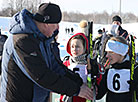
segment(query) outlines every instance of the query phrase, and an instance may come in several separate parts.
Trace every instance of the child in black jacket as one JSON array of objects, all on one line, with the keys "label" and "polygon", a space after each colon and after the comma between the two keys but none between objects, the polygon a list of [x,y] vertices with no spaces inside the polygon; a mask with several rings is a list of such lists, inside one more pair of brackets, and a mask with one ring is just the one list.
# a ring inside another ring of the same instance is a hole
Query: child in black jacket
[{"label": "child in black jacket", "polygon": [[[101,99],[105,94],[107,94],[106,98],[106,102],[132,102],[132,93],[130,91],[130,72],[131,66],[130,59],[128,53],[129,49],[129,45],[128,45],[126,40],[122,37],[112,37],[107,41],[105,50],[107,53],[106,57],[109,59],[111,65],[110,65],[111,67],[105,71],[105,74],[103,76],[99,86],[98,87],[98,92],[97,99]],[[135,73],[138,73],[138,66],[135,66],[134,73],[134,79],[131,85],[133,87],[132,92],[136,91],[137,93],[138,89],[138,74]]]}]

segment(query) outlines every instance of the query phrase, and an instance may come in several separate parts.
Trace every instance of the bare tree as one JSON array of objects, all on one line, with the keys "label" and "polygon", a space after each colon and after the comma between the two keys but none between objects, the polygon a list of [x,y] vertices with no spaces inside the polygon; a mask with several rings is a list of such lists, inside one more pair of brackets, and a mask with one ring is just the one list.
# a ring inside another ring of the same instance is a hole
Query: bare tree
[{"label": "bare tree", "polygon": [[[79,22],[84,19],[85,20],[89,21],[93,20],[95,22],[93,23],[102,24],[111,24],[112,20],[112,17],[115,15],[119,15],[118,12],[114,12],[110,15],[105,11],[101,13],[96,12],[87,14],[83,14],[79,12],[63,12],[62,15],[63,15],[62,18],[63,21],[75,22]],[[40,0],[9,0],[4,2],[8,2],[5,4],[8,4],[6,9],[5,7],[1,12],[0,10],[0,15],[2,16],[6,16],[10,17],[14,15],[16,12],[20,11],[25,8],[29,10],[30,12],[35,13],[37,11],[39,3],[40,5],[42,1]],[[123,21],[123,23],[138,22],[138,17],[136,16],[132,13],[125,13],[123,14],[122,12],[121,17]]]},{"label": "bare tree", "polygon": [[[16,6],[14,5],[14,0],[8,0],[8,7],[7,7],[8,9],[5,9],[7,12],[6,13],[9,13],[9,16],[12,16],[14,13],[15,10],[14,10],[14,6]],[[10,9],[8,10],[8,9]]]},{"label": "bare tree", "polygon": [[27,5],[28,3],[27,9],[31,11],[33,13],[35,13],[37,11],[39,3],[40,5],[42,1],[40,0],[28,0]]},{"label": "bare tree", "polygon": [[[41,0],[8,0],[6,4],[7,4],[7,7],[2,10],[4,11],[6,11],[4,10],[9,11],[4,13],[6,17],[7,16],[13,16],[16,12],[20,11],[25,8],[29,10],[34,13],[35,12],[36,12],[38,7],[37,7],[41,2]],[[5,13],[9,13],[10,14],[5,14]]]},{"label": "bare tree", "polygon": [[137,22],[137,18],[134,14],[130,13],[125,13],[122,18],[123,18],[123,22],[128,23],[133,22]]}]

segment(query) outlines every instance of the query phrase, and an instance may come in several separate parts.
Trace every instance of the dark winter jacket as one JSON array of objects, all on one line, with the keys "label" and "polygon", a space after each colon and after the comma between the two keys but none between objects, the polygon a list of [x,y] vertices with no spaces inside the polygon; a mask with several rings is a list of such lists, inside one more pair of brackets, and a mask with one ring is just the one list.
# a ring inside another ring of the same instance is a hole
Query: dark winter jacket
[{"label": "dark winter jacket", "polygon": [[1,74],[1,63],[2,59],[3,47],[6,40],[8,36],[6,35],[2,35],[0,32],[0,76]]},{"label": "dark winter jacket", "polygon": [[2,56],[3,48],[5,42],[7,38],[7,35],[1,35],[0,33],[0,56]]},{"label": "dark winter jacket", "polygon": [[[125,62],[118,64],[120,63],[113,64],[111,68],[106,70],[105,74],[103,76],[99,86],[98,87],[98,92],[97,99],[101,99],[107,92],[106,98],[106,102],[132,102],[131,100],[132,96],[131,98],[132,95],[130,91],[130,62],[126,60],[127,61],[123,61]],[[135,69],[134,77],[134,81],[132,82],[133,90],[136,90],[134,91],[138,92],[138,66],[136,66]]]},{"label": "dark winter jacket", "polygon": [[59,58],[58,62],[55,57],[57,57],[53,53],[54,49],[51,46],[53,42],[54,38],[53,37],[49,38],[46,38],[39,30],[35,24],[33,20],[33,14],[32,14],[25,9],[13,16],[10,28],[10,32],[11,34],[5,43],[4,48],[2,63],[2,77],[0,89],[0,102],[47,102],[46,99],[47,99],[49,95],[49,91],[53,91],[61,94],[65,94],[69,96],[75,95],[79,93],[80,87],[82,84],[82,80],[79,76],[79,75],[74,73],[66,68],[63,64],[62,65]]},{"label": "dark winter jacket", "polygon": [[125,38],[126,40],[130,41],[128,32],[125,30],[124,30],[120,25],[118,29],[119,31],[119,36],[121,36]]}]

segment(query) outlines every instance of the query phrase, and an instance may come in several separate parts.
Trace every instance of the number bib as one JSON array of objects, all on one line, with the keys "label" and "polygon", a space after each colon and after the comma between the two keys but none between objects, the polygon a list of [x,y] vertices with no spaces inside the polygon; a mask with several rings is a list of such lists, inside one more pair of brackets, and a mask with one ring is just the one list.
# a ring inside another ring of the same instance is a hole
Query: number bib
[{"label": "number bib", "polygon": [[130,81],[130,70],[128,69],[120,69],[122,70],[114,69],[109,69],[109,71],[107,77],[107,88],[111,91],[117,93],[129,92],[129,90],[130,84],[129,86],[128,81]]},{"label": "number bib", "polygon": [[86,69],[87,65],[76,64],[74,63],[69,66],[67,67],[73,71],[75,71],[75,73],[78,73],[83,80],[84,83],[87,82],[87,73]]}]

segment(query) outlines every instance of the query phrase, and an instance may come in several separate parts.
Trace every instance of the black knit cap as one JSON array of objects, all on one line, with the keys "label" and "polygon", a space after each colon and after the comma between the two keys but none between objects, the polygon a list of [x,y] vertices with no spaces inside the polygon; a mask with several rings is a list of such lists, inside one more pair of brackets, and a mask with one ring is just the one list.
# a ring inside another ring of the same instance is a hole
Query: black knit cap
[{"label": "black knit cap", "polygon": [[39,7],[39,9],[37,13],[33,16],[35,20],[43,23],[59,23],[60,22],[62,18],[62,14],[59,6],[55,4],[51,3],[42,3]]},{"label": "black knit cap", "polygon": [[122,25],[122,19],[117,15],[112,18],[112,22],[117,21],[119,21]]},{"label": "black knit cap", "polygon": [[99,29],[98,32],[98,34],[102,34],[103,33],[101,29]]}]

